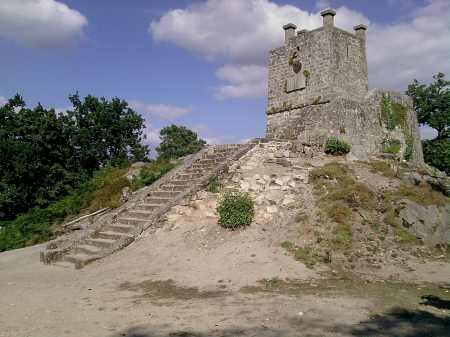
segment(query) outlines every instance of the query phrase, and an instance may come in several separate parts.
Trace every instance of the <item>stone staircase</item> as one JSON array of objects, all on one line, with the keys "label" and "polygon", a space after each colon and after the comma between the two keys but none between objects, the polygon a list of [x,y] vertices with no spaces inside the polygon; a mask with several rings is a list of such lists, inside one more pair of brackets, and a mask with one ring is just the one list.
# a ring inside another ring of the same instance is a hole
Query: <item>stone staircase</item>
[{"label": "stone staircase", "polygon": [[85,229],[74,233],[67,238],[60,238],[49,242],[44,250],[40,252],[40,261],[48,264],[65,263],[69,262],[74,264],[76,269],[82,268],[87,264],[121,249],[133,242],[143,231],[153,232],[157,229],[159,219],[172,208],[199,191],[206,186],[212,177],[221,173],[250,149],[259,142],[254,140],[245,145],[234,144],[208,147],[187,159],[180,165],[153,184],[143,189],[131,197],[129,201],[118,208],[104,215]]}]

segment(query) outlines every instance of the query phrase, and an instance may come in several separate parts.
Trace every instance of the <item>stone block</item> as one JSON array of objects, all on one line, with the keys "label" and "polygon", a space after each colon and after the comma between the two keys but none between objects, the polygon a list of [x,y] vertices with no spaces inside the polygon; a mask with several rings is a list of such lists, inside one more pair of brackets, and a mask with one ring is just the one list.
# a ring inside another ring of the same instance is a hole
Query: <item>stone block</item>
[{"label": "stone block", "polygon": [[169,214],[167,217],[167,222],[171,223],[182,219],[183,217],[183,215],[177,214]]},{"label": "stone block", "polygon": [[210,212],[205,212],[207,218],[217,218],[217,217],[214,213]]},{"label": "stone block", "polygon": [[208,192],[204,191],[201,191],[197,193],[197,198],[198,200],[202,200],[206,198],[208,196]]}]

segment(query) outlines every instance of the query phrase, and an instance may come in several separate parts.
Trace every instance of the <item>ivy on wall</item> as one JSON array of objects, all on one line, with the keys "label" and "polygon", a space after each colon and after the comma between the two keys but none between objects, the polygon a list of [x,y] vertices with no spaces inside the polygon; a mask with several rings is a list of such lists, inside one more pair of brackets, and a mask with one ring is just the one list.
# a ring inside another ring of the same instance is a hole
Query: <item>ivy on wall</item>
[{"label": "ivy on wall", "polygon": [[393,131],[397,125],[401,127],[403,132],[406,144],[406,148],[404,158],[409,161],[413,158],[414,146],[413,142],[413,138],[409,130],[407,119],[407,115],[408,107],[392,101],[392,96],[390,91],[382,92],[381,103],[381,115],[377,116],[380,125],[384,125],[388,131]]}]

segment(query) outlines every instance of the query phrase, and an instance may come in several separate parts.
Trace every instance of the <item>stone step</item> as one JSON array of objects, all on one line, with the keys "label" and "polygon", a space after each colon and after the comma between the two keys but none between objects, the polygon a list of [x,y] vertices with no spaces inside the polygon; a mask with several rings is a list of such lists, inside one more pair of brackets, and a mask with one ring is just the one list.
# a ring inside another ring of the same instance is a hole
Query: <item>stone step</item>
[{"label": "stone step", "polygon": [[135,226],[141,223],[145,222],[145,220],[137,218],[127,217],[121,217],[117,219],[117,223],[120,224],[131,225]]},{"label": "stone step", "polygon": [[204,159],[197,162],[196,162],[189,167],[191,167],[195,168],[200,167],[202,167],[206,165],[213,165],[217,163],[217,160],[215,159]]},{"label": "stone step", "polygon": [[166,198],[171,199],[177,196],[180,192],[178,191],[163,191],[160,190],[152,192],[150,196],[148,197]]},{"label": "stone step", "polygon": [[127,233],[136,227],[132,225],[118,224],[110,224],[109,227],[110,230],[116,232],[123,233]]},{"label": "stone step", "polygon": [[145,198],[145,203],[148,204],[159,205],[163,205],[170,201],[172,198],[154,197],[150,196],[150,197]]},{"label": "stone step", "polygon": [[175,179],[170,181],[170,182],[173,186],[174,185],[191,186],[196,181],[192,180],[183,180]]},{"label": "stone step", "polygon": [[136,209],[132,209],[134,210],[130,210],[126,215],[127,218],[131,218],[144,219],[148,218],[152,213],[152,211],[150,210]]},{"label": "stone step", "polygon": [[207,172],[209,168],[205,168],[203,167],[201,168],[193,168],[187,169],[184,171],[182,172],[185,174],[204,174],[206,170]]},{"label": "stone step", "polygon": [[97,247],[90,245],[76,245],[73,250],[75,254],[79,254],[92,255],[96,254],[102,250],[102,248]]},{"label": "stone step", "polygon": [[133,237],[131,236],[133,235],[124,233],[112,231],[103,231],[98,234],[98,236],[99,238],[104,239],[117,240],[124,236]]},{"label": "stone step", "polygon": [[139,210],[143,210],[147,211],[152,212],[162,206],[162,204],[144,203],[140,203],[135,206],[135,208]]},{"label": "stone step", "polygon": [[89,245],[100,248],[105,248],[110,247],[113,243],[114,245],[115,240],[107,239],[103,239],[99,238],[97,239],[89,238],[84,240],[87,245]]},{"label": "stone step", "polygon": [[181,180],[195,180],[203,176],[205,174],[203,173],[195,173],[191,174],[185,173],[181,173],[179,174],[178,174],[177,178]]},{"label": "stone step", "polygon": [[65,255],[64,260],[65,258],[65,261],[73,263],[74,263],[76,266],[78,261],[88,259],[89,257],[89,255],[78,253],[80,254],[73,254]]},{"label": "stone step", "polygon": [[190,186],[190,184],[182,185],[175,185],[166,184],[168,185],[164,185],[160,188],[164,191],[175,191],[180,192],[184,190],[188,187]]}]

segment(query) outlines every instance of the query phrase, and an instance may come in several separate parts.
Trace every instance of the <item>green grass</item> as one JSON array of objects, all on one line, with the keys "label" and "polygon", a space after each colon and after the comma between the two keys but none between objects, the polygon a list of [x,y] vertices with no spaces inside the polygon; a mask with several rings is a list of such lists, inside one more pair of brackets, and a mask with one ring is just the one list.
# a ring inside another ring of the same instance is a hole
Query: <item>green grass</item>
[{"label": "green grass", "polygon": [[117,168],[110,167],[106,167],[99,171],[95,172],[93,178],[84,184],[78,189],[74,190],[67,196],[59,200],[53,202],[47,207],[43,209],[36,207],[32,209],[27,213],[19,216],[13,221],[6,226],[2,227],[0,234],[0,252],[32,245],[48,241],[60,233],[61,224],[65,221],[70,221],[77,218],[82,215],[91,213],[107,207],[116,208],[121,204],[120,199],[122,195],[122,189],[128,186],[134,190],[153,182],[155,177],[160,177],[172,169],[176,164],[165,162],[155,162],[148,168],[141,169],[140,177],[133,184],[124,177],[125,173],[130,169],[131,163]]},{"label": "green grass", "polygon": [[301,247],[293,244],[293,243],[289,241],[284,241],[286,242],[281,243],[281,247],[286,249],[289,253],[291,253],[296,261],[300,261],[304,263],[306,267],[312,269],[316,263],[316,259],[317,255],[313,252],[313,248],[310,246]]}]

